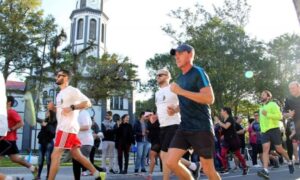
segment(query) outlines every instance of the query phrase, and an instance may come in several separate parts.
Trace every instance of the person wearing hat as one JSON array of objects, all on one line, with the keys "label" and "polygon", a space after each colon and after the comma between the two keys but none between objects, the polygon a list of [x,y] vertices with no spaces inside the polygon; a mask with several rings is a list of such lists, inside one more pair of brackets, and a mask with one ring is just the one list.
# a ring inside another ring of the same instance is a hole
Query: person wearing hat
[{"label": "person wearing hat", "polygon": [[[203,172],[207,175],[208,179],[220,179],[219,175],[215,170],[213,158],[214,148],[214,136],[211,115],[210,105],[214,103],[214,93],[208,77],[204,70],[200,67],[193,64],[195,54],[195,50],[191,45],[185,44],[181,44],[175,49],[171,49],[170,54],[175,56],[177,66],[182,72],[175,82],[171,83],[170,88],[172,92],[178,95],[179,101],[179,106],[181,118],[181,122],[178,129],[175,134],[168,150],[167,165],[180,179],[192,179],[192,176],[179,162],[182,156],[186,153],[187,149],[191,147],[200,157],[201,164],[203,168]],[[168,114],[171,115],[177,112],[178,107],[168,107]]]}]

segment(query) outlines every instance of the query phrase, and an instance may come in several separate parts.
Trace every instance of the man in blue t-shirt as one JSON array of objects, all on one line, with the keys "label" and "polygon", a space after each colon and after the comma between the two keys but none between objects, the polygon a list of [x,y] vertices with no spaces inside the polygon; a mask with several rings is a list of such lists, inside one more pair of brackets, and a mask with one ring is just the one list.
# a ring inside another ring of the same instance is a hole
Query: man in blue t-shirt
[{"label": "man in blue t-shirt", "polygon": [[178,95],[179,101],[179,107],[168,107],[168,114],[171,115],[180,111],[181,117],[181,123],[170,145],[168,158],[167,161],[167,166],[181,179],[192,179],[191,174],[183,166],[179,165],[180,158],[184,155],[188,148],[192,148],[200,157],[200,158],[204,173],[207,175],[208,179],[220,179],[219,175],[215,170],[213,158],[214,148],[214,138],[212,121],[211,116],[211,111],[209,105],[213,104],[214,100],[214,94],[208,77],[204,70],[200,67],[193,65],[194,55],[195,57],[195,51],[193,47],[187,44],[181,44],[176,49],[172,49],[170,53],[175,56],[177,66],[181,69],[182,73],[178,78],[176,83],[172,83],[170,87],[172,92]]}]

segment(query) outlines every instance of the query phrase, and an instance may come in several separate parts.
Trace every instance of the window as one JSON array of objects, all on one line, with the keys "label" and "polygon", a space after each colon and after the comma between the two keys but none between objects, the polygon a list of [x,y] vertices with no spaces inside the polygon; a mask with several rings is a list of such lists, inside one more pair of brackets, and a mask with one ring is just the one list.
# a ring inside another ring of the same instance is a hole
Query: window
[{"label": "window", "polygon": [[43,100],[42,104],[45,105],[47,104],[48,92],[47,91],[43,91],[43,94],[42,97],[43,95],[42,100],[43,98],[42,102]]},{"label": "window", "polygon": [[114,109],[119,109],[119,98],[120,97],[116,96],[114,98]]},{"label": "window", "polygon": [[114,96],[110,98],[110,108],[113,109],[123,110],[124,109],[123,98],[122,96]]},{"label": "window", "polygon": [[97,23],[95,19],[91,19],[90,21],[89,34],[89,39],[94,40],[96,40],[96,23]]},{"label": "window", "polygon": [[86,7],[86,0],[81,0],[80,3],[80,8],[82,8]]},{"label": "window", "polygon": [[110,99],[110,109],[114,109],[113,104],[114,106],[114,100],[113,102],[114,98],[112,96]]},{"label": "window", "polygon": [[104,43],[105,41],[105,26],[106,25],[102,24],[101,35],[101,42]]},{"label": "window", "polygon": [[123,106],[123,97],[121,96],[119,97],[120,103],[120,108],[121,110],[124,109]]},{"label": "window", "polygon": [[77,28],[77,38],[78,40],[83,38],[83,19],[79,19],[78,21]]}]

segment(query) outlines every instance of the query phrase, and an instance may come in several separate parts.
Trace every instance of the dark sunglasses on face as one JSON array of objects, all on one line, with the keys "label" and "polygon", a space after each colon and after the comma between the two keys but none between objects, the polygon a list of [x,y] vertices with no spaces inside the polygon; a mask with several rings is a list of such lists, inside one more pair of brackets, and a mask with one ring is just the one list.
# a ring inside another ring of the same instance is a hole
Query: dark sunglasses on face
[{"label": "dark sunglasses on face", "polygon": [[158,74],[157,77],[161,77],[165,75],[166,77],[166,74]]},{"label": "dark sunglasses on face", "polygon": [[62,77],[66,77],[66,75],[62,74],[57,74],[56,77],[59,78],[62,76]]}]

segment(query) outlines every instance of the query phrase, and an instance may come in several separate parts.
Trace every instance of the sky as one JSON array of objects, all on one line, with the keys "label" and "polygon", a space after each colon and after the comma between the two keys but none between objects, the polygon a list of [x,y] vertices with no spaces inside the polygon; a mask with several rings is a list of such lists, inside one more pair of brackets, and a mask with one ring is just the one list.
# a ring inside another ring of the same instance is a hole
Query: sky
[{"label": "sky", "polygon": [[[192,7],[197,3],[203,5],[206,9],[211,10],[213,4],[218,5],[222,4],[223,0],[125,0],[105,0],[104,8],[104,12],[109,18],[107,30],[107,47],[109,53],[116,53],[122,56],[128,56],[134,64],[139,66],[138,70],[139,76],[142,82],[146,82],[149,78],[148,72],[145,67],[146,61],[151,58],[157,53],[167,53],[176,44],[172,44],[172,39],[161,30],[161,27],[173,20],[167,14],[171,11],[180,7],[185,8]],[[295,33],[300,34],[300,27],[297,18],[295,9],[292,0],[247,0],[251,7],[249,23],[246,27],[246,31],[250,36],[267,42],[284,33]],[[70,29],[70,15],[76,4],[76,0],[42,0],[42,9],[44,9],[46,15],[51,14],[55,17],[60,28],[64,28],[69,35]],[[140,94],[137,99],[142,99],[147,96]]]}]

